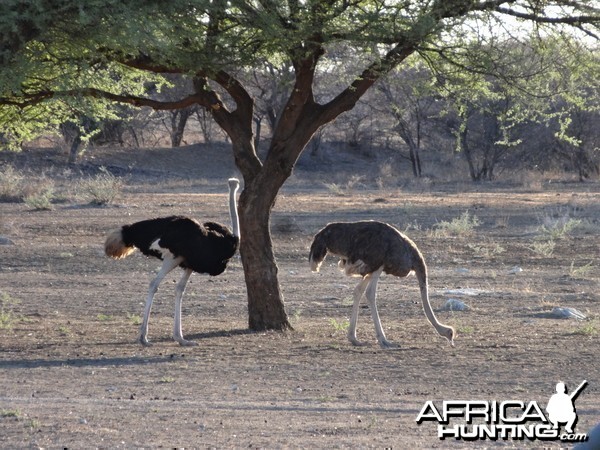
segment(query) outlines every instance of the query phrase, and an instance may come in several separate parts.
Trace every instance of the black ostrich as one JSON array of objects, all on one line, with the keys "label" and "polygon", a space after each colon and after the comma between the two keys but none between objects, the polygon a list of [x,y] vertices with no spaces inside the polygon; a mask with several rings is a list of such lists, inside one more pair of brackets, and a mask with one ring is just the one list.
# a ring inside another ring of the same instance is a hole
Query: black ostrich
[{"label": "black ostrich", "polygon": [[375,221],[361,221],[350,223],[330,223],[316,234],[311,246],[309,258],[312,271],[317,271],[328,252],[340,258],[338,265],[348,276],[358,276],[362,278],[354,291],[354,300],[348,335],[350,342],[355,345],[363,345],[357,340],[356,331],[360,301],[364,293],[368,301],[379,345],[384,348],[395,346],[386,339],[381,323],[376,304],[377,283],[382,272],[399,277],[405,277],[413,271],[419,283],[423,308],[426,316],[437,332],[452,344],[455,333],[453,328],[440,323],[437,319],[431,307],[428,295],[427,268],[423,257],[415,243],[389,224]]},{"label": "black ostrich", "polygon": [[181,216],[173,216],[146,220],[123,226],[109,234],[105,243],[105,254],[115,259],[125,258],[137,248],[145,255],[156,257],[164,261],[156,277],[150,283],[149,290],[138,341],[144,345],[151,345],[147,339],[149,318],[154,296],[160,284],[167,274],[179,265],[185,271],[176,286],[175,308],[173,338],[183,346],[197,345],[196,343],[183,338],[181,323],[181,303],[186,285],[192,272],[206,273],[214,277],[224,272],[228,262],[238,249],[240,236],[236,200],[236,195],[239,185],[238,179],[232,178],[228,180],[229,186],[229,205],[233,231],[218,223],[208,222],[202,224],[195,220]]}]

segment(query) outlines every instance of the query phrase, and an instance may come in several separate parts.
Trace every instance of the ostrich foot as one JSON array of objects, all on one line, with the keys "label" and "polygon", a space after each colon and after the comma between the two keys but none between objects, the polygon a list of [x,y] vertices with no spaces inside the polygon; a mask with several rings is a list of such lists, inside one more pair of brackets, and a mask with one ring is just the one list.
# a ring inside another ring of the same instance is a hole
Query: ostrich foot
[{"label": "ostrich foot", "polygon": [[174,337],[175,340],[182,346],[196,346],[199,344],[193,341],[187,340],[182,337]]},{"label": "ostrich foot", "polygon": [[152,346],[152,343],[148,341],[147,337],[144,335],[140,335],[137,340],[137,342],[144,346],[148,347]]},{"label": "ostrich foot", "polygon": [[397,344],[396,344],[384,339],[384,340],[379,341],[379,344],[381,348],[386,349],[395,349],[401,347]]},{"label": "ostrich foot", "polygon": [[349,336],[348,337],[349,340],[353,346],[366,346],[367,344],[367,343],[360,341],[355,337]]}]

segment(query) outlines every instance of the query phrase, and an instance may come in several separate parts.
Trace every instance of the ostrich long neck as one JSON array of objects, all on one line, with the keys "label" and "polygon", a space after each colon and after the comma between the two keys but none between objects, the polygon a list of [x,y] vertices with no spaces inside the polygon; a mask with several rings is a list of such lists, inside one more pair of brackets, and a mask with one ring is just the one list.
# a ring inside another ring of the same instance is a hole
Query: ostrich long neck
[{"label": "ostrich long neck", "polygon": [[447,329],[451,328],[439,322],[432,309],[429,299],[428,292],[427,269],[423,262],[423,266],[416,270],[415,273],[418,279],[420,288],[423,309],[426,316],[429,321],[433,326],[439,334],[445,337],[444,331],[449,330]]},{"label": "ostrich long neck", "polygon": [[233,232],[234,236],[240,238],[240,229],[239,220],[236,201],[236,195],[239,185],[238,179],[233,178],[229,180],[229,202],[230,214]]},{"label": "ostrich long neck", "polygon": [[422,302],[423,309],[427,318],[439,334],[443,335],[442,331],[447,328],[447,327],[439,322],[432,309],[429,300],[428,295],[428,291],[427,280],[420,286]]}]

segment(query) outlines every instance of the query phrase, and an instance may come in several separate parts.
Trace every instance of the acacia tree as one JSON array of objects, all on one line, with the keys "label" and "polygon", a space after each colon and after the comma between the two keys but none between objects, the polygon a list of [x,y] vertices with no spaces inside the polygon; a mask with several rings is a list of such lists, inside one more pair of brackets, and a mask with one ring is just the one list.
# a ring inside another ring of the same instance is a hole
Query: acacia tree
[{"label": "acacia tree", "polygon": [[[289,328],[279,283],[269,228],[270,214],[280,188],[290,175],[298,158],[316,130],[352,108],[375,82],[412,55],[437,52],[451,58],[454,36],[464,34],[470,19],[485,20],[501,15],[546,25],[565,25],[594,36],[600,14],[592,0],[569,1],[529,0],[302,0],[172,0],[168,2],[133,0],[40,0],[24,4],[18,0],[3,0],[0,12],[0,103],[4,105],[0,118],[10,136],[36,128],[27,120],[47,120],[64,113],[65,105],[82,98],[90,98],[109,106],[108,101],[160,109],[177,109],[197,105],[207,108],[231,140],[235,162],[245,182],[238,202],[242,237],[240,247],[248,295],[249,325],[252,330]],[[255,101],[237,75],[260,59],[286,59],[293,67],[294,83],[273,131],[266,155],[262,159],[256,154],[253,125]],[[316,101],[316,74],[329,45],[341,42],[351,46],[366,59],[363,71],[352,75],[345,87]],[[145,95],[148,79],[171,72],[191,77],[194,90],[176,101],[159,101]]]},{"label": "acacia tree", "polygon": [[[499,162],[508,160],[510,154],[521,154],[521,160],[534,160],[538,156],[548,161],[554,153],[561,153],[565,148],[569,159],[577,167],[580,162],[594,171],[593,157],[585,149],[594,145],[586,145],[583,129],[591,130],[581,119],[592,116],[598,109],[598,96],[594,94],[599,83],[600,58],[570,39],[558,39],[553,35],[546,35],[541,39],[537,36],[523,36],[521,42],[509,41],[495,42],[484,52],[478,51],[479,42],[470,43],[471,52],[450,62],[437,62],[437,91],[446,99],[446,109],[442,112],[450,118],[447,124],[455,138],[456,149],[463,154],[467,162],[471,179],[475,181],[492,180]],[[482,67],[470,73],[461,70],[473,60],[471,55],[495,54],[494,61],[502,70],[489,70],[476,61]],[[540,143],[540,132],[531,133],[538,123],[554,133],[554,142],[545,146],[541,155],[532,155],[534,147]]]},{"label": "acacia tree", "polygon": [[381,103],[384,110],[390,113],[394,119],[395,123],[394,129],[405,144],[408,149],[408,158],[411,163],[413,177],[422,177],[422,167],[420,153],[422,141],[425,136],[425,126],[428,118],[433,114],[439,96],[436,92],[432,80],[432,73],[419,61],[419,64],[407,68],[402,72],[396,71],[377,86],[377,91],[381,93],[385,100]]}]

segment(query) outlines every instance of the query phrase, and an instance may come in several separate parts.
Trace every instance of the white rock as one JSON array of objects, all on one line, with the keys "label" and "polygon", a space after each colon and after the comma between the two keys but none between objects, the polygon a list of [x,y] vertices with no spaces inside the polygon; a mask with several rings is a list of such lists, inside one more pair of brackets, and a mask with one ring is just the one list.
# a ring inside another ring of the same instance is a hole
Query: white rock
[{"label": "white rock", "polygon": [[442,309],[446,311],[466,311],[470,309],[470,307],[466,304],[458,299],[450,298],[445,303]]},{"label": "white rock", "polygon": [[550,313],[552,317],[563,319],[567,319],[572,318],[580,320],[586,319],[586,316],[581,312],[574,308],[568,307],[554,307]]},{"label": "white rock", "polygon": [[477,289],[469,288],[461,288],[459,289],[450,289],[442,291],[443,294],[448,295],[469,296],[476,296],[485,293],[485,291]]},{"label": "white rock", "polygon": [[4,236],[0,236],[0,245],[14,245],[14,242],[10,239]]}]

